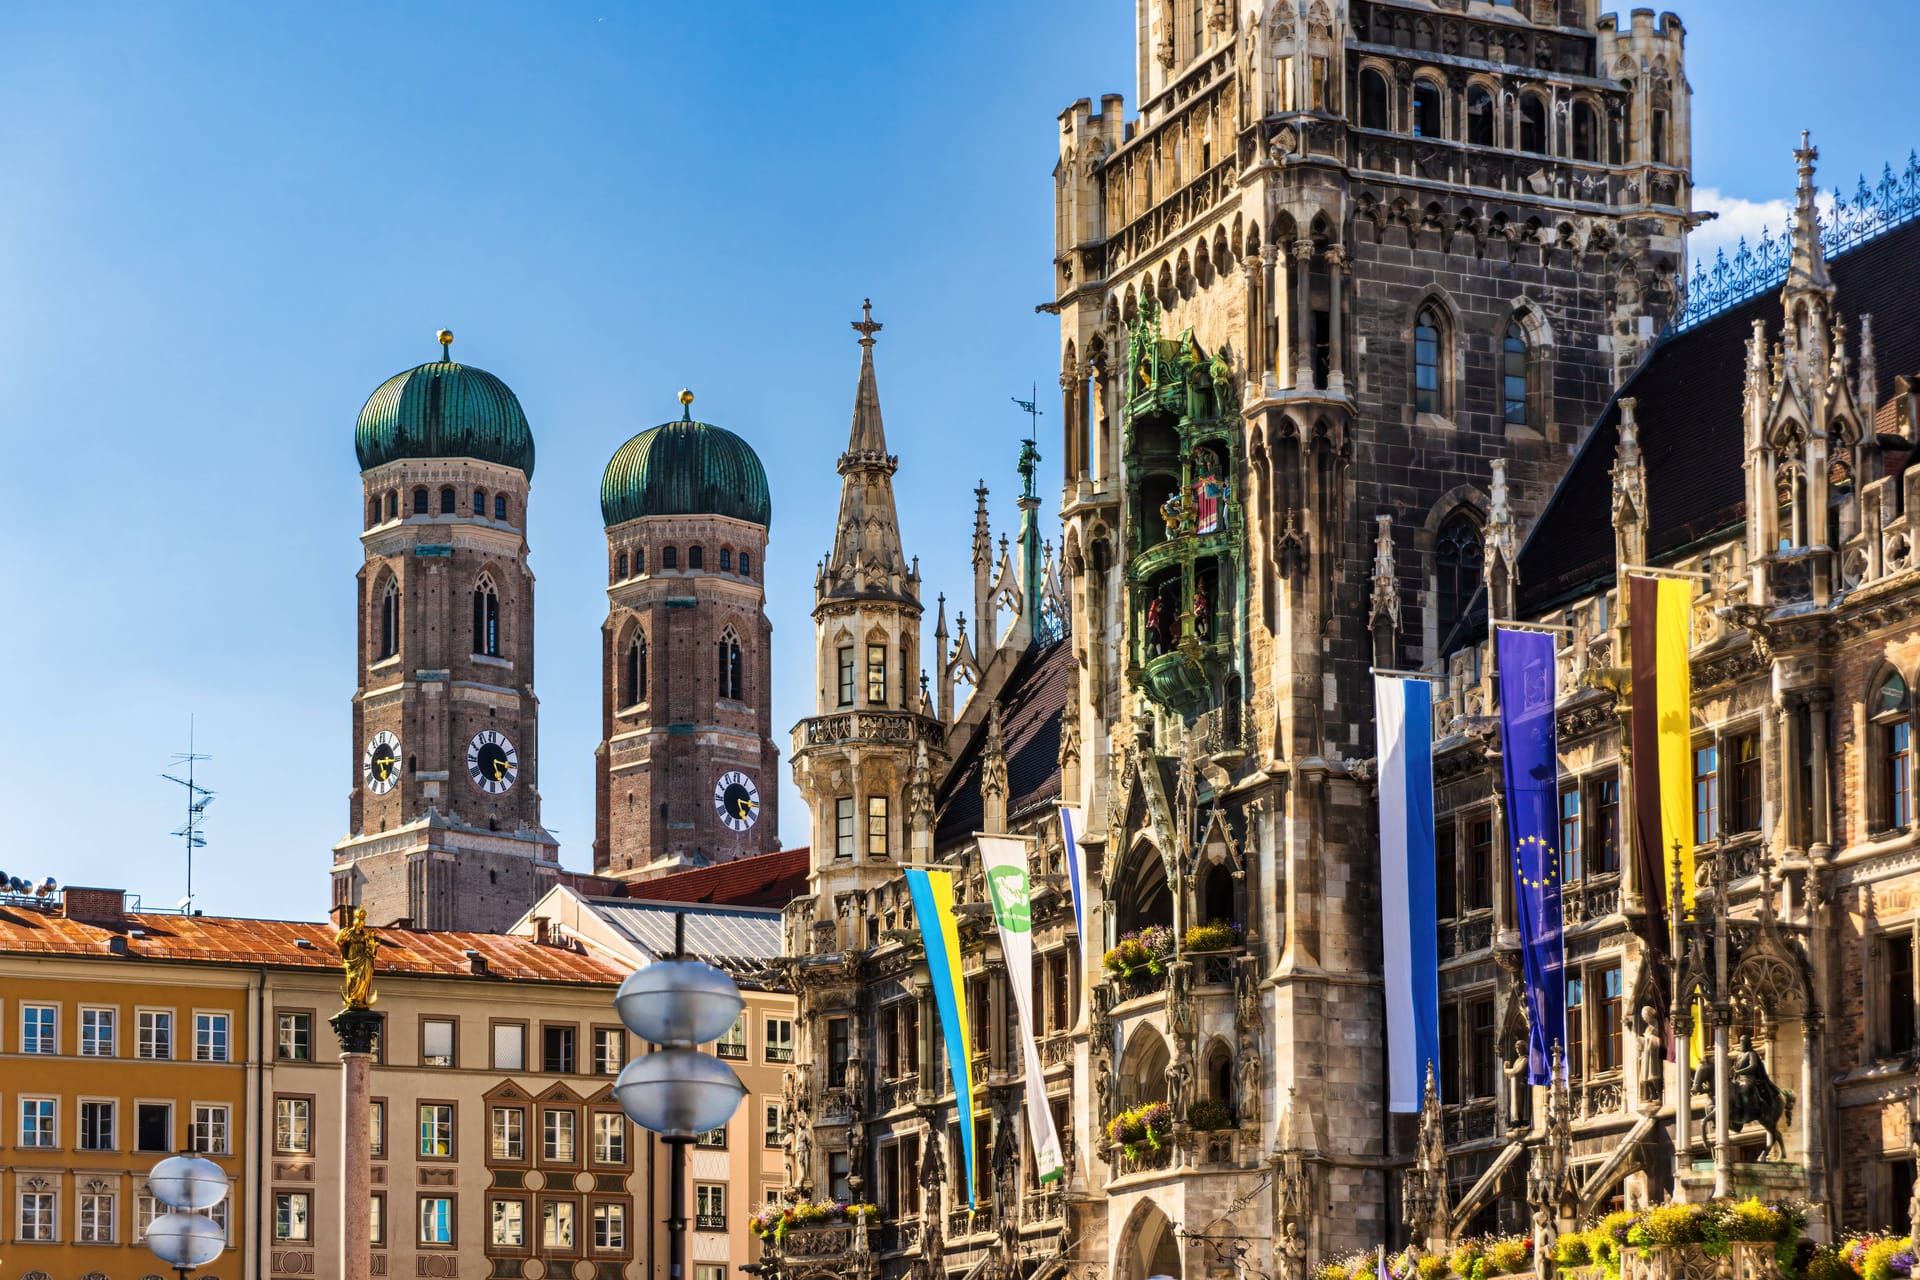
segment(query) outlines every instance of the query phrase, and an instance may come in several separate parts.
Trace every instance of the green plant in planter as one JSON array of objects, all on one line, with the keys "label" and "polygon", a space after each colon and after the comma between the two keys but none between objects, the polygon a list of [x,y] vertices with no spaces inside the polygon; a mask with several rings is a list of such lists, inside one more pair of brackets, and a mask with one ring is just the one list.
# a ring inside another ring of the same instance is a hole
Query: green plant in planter
[{"label": "green plant in planter", "polygon": [[1109,1141],[1119,1145],[1128,1159],[1137,1161],[1145,1150],[1159,1151],[1165,1137],[1171,1132],[1173,1118],[1170,1107],[1164,1102],[1151,1102],[1120,1112],[1109,1121],[1107,1132]]},{"label": "green plant in planter", "polygon": [[1214,920],[1206,923],[1192,926],[1187,930],[1184,941],[1185,949],[1192,952],[1206,952],[1223,950],[1239,945],[1242,939],[1242,931],[1236,923]]},{"label": "green plant in planter", "polygon": [[1235,1122],[1230,1104],[1222,1099],[1209,1097],[1196,1100],[1187,1109],[1187,1123],[1192,1129],[1206,1131],[1220,1130],[1232,1127]]},{"label": "green plant in planter", "polygon": [[1559,1267],[1580,1267],[1592,1265],[1594,1261],[1590,1253],[1586,1233],[1579,1231],[1570,1231],[1559,1235],[1555,1245],[1554,1260]]}]

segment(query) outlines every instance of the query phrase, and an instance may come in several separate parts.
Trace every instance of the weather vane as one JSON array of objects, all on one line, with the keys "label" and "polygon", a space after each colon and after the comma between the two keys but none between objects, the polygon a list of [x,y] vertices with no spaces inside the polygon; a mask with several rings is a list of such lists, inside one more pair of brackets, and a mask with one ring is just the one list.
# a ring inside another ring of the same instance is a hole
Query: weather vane
[{"label": "weather vane", "polygon": [[1029,437],[1037,440],[1037,418],[1044,412],[1038,407],[1037,388],[1035,381],[1029,394],[1034,398],[1024,400],[1016,396],[1011,398],[1013,402],[1030,417],[1030,426]]}]

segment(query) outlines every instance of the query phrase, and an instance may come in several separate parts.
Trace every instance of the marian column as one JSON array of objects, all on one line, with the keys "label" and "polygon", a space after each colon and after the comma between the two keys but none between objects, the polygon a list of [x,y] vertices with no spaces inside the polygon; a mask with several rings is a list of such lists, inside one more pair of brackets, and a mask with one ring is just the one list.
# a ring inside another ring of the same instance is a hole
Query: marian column
[{"label": "marian column", "polygon": [[381,1020],[371,1008],[375,998],[372,982],[373,962],[379,941],[366,926],[364,908],[343,908],[348,921],[335,935],[344,973],[342,1010],[330,1020],[341,1044],[342,1080],[342,1118],[340,1240],[342,1280],[371,1280],[371,1220],[370,1069]]}]

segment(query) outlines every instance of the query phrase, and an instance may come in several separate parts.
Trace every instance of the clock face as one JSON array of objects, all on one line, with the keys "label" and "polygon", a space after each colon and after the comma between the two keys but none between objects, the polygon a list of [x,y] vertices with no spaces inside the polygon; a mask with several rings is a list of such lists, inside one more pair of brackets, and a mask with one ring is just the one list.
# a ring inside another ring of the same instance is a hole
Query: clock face
[{"label": "clock face", "polygon": [[468,745],[466,759],[468,773],[475,785],[485,792],[499,794],[507,791],[516,783],[519,766],[517,750],[509,738],[495,730],[485,730],[474,735]]},{"label": "clock face", "polygon": [[737,771],[730,771],[719,777],[713,792],[713,804],[716,813],[724,824],[735,832],[747,832],[757,822],[760,803],[759,794],[753,781],[747,774]]},{"label": "clock face", "polygon": [[400,775],[400,742],[392,732],[381,732],[370,740],[363,755],[363,778],[368,792],[383,796],[396,786]]}]

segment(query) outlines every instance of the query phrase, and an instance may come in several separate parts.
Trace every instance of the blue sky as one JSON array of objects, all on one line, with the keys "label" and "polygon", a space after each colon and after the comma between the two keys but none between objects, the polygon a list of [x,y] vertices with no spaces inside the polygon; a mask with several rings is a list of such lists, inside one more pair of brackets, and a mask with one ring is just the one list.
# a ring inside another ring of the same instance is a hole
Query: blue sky
[{"label": "blue sky", "polygon": [[[989,480],[997,531],[1012,532],[1013,463],[1024,420],[1008,399],[1052,378],[1057,338],[1033,306],[1049,296],[1055,114],[1079,96],[1132,90],[1132,4],[980,3],[957,5],[11,5],[0,16],[0,406],[4,427],[7,608],[0,626],[13,744],[0,784],[9,826],[0,864],[9,873],[124,886],[168,905],[184,891],[179,794],[158,776],[196,718],[216,801],[195,878],[205,910],[312,918],[324,913],[329,847],[344,834],[357,747],[348,740],[360,499],[350,435],[360,404],[387,375],[433,356],[436,328],[456,330],[456,356],[506,378],[526,406],[540,449],[531,510],[545,814],[571,867],[589,865],[605,554],[596,493],[604,461],[631,433],[673,416],[682,384],[698,393],[700,414],[746,435],[768,464],[775,510],[768,561],[779,733],[810,709],[812,565],[828,548],[858,356],[848,324],[868,294],[885,326],[876,355],[907,540],[933,590],[966,597],[973,483]],[[1697,182],[1743,224],[1780,213],[1800,128],[1813,129],[1827,186],[1907,155],[1906,54],[1920,21],[1898,0],[1836,8],[1829,23],[1784,0],[1686,4]],[[1057,410],[1041,421],[1050,511],[1058,477]],[[806,840],[805,812],[783,778],[783,836]]]}]

